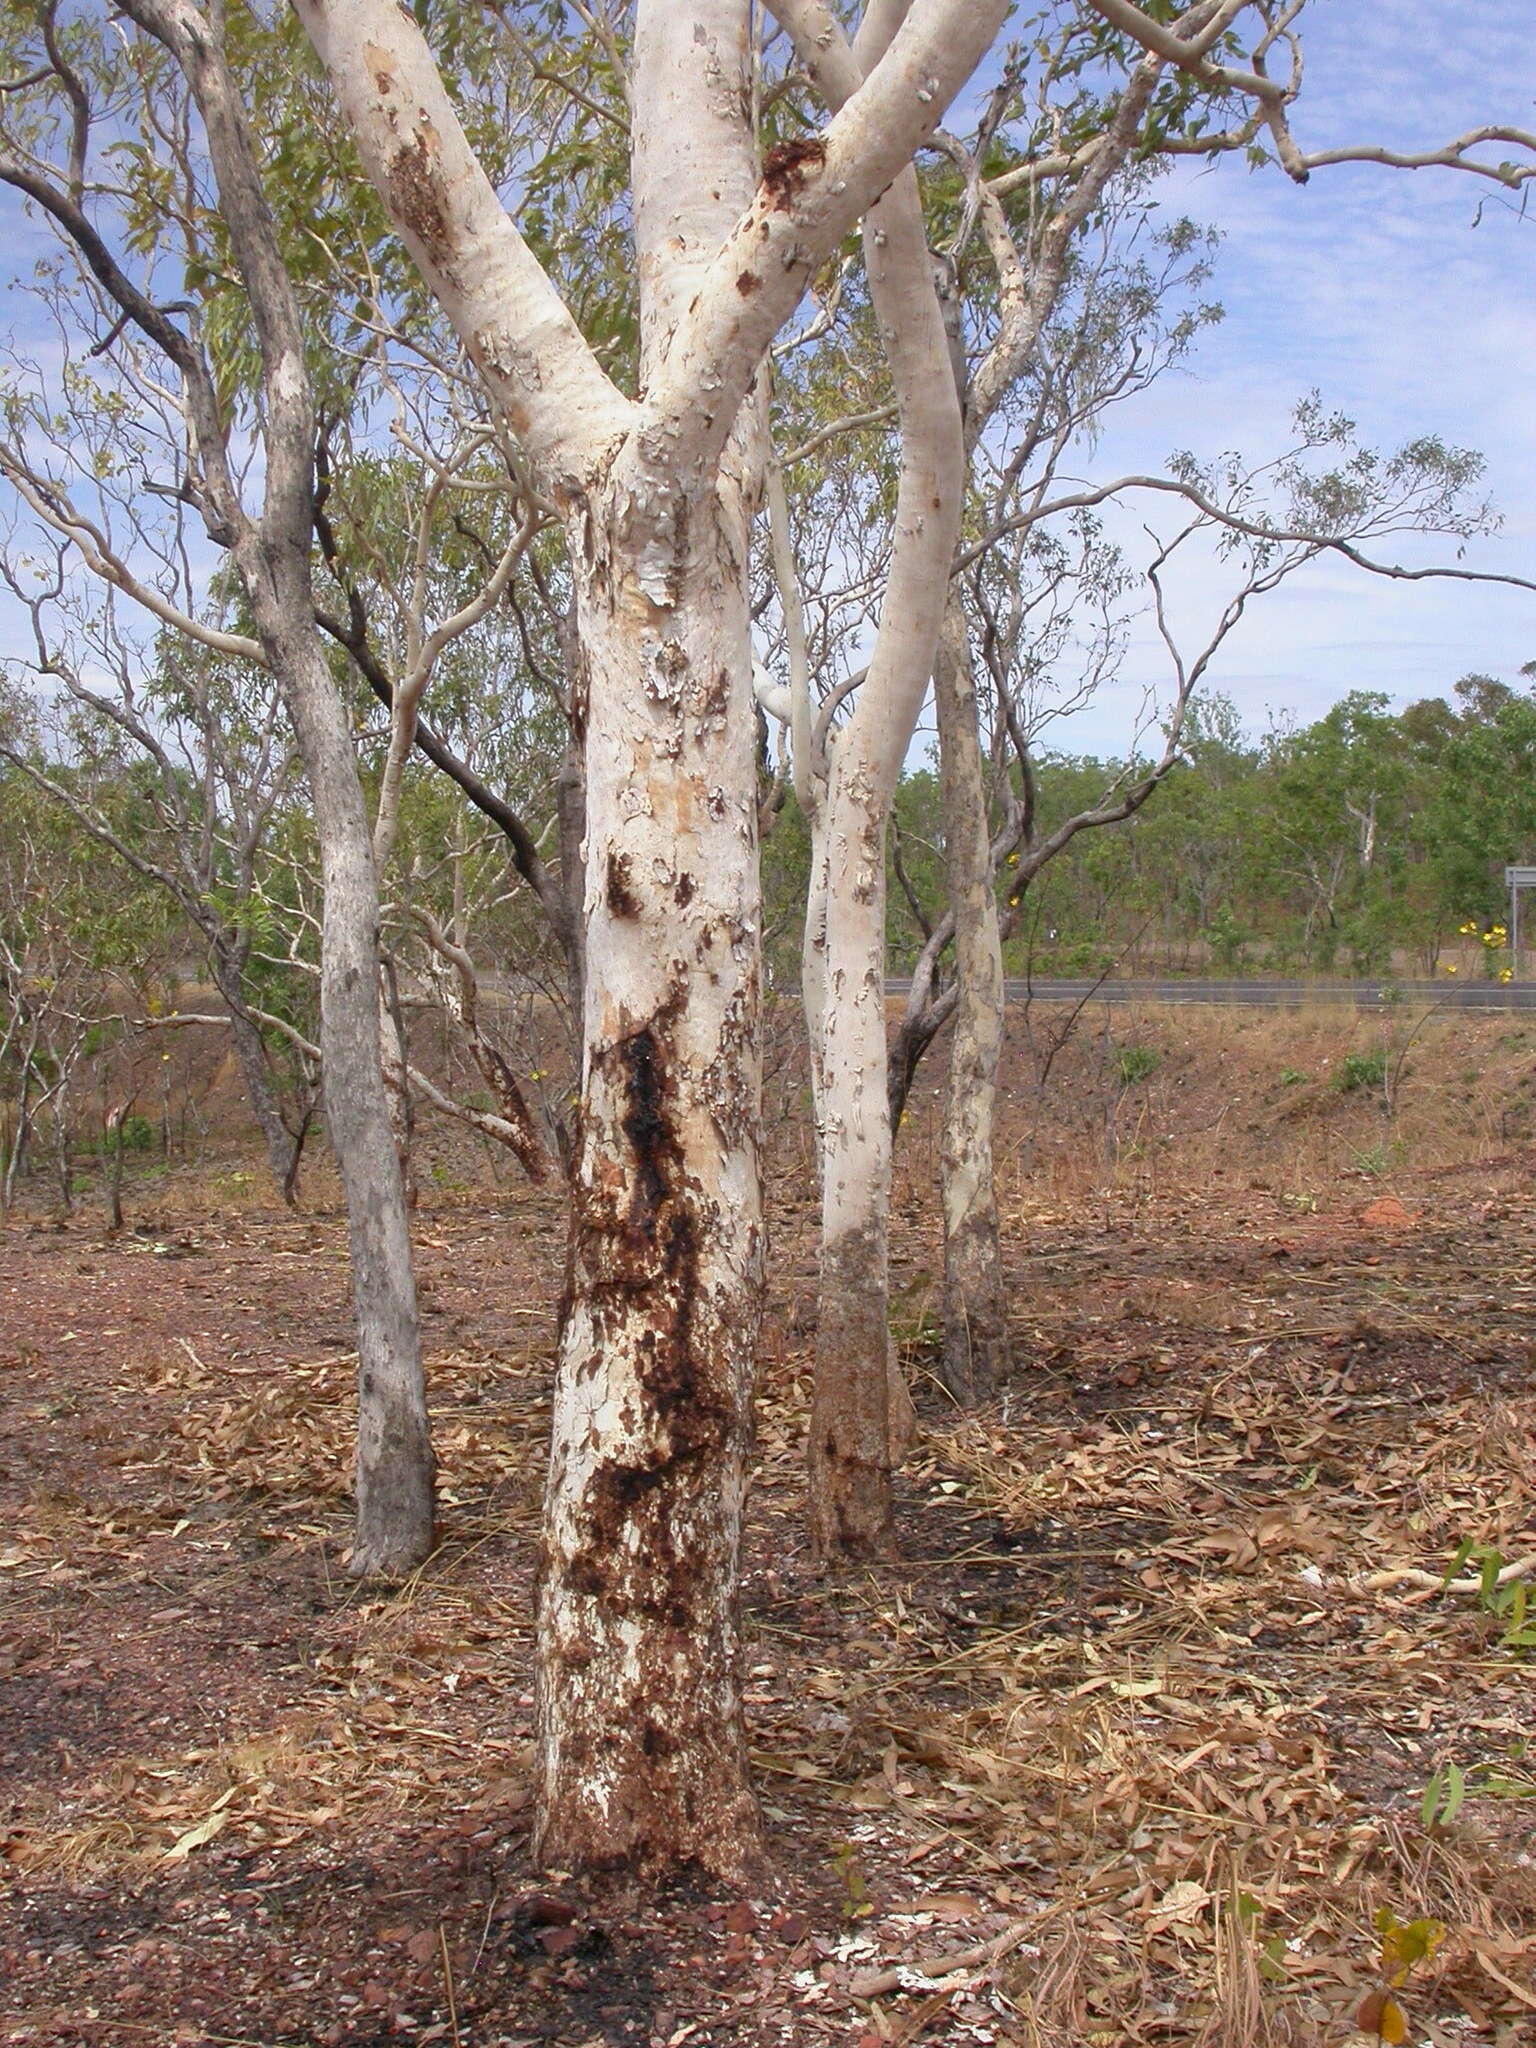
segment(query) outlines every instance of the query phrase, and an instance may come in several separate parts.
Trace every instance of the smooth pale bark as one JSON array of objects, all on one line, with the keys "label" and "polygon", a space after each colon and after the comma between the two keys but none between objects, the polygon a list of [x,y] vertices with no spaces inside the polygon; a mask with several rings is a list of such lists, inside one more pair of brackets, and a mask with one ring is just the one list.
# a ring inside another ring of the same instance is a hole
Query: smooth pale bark
[{"label": "smooth pale bark", "polygon": [[[974,682],[959,596],[946,618],[945,649],[935,676],[950,903],[949,914],[924,951],[892,1057],[889,1088],[893,1128],[898,1123],[918,1061],[951,1016],[954,1024],[940,1155],[945,1241],[943,1377],[952,1395],[965,1406],[985,1399],[1010,1363],[993,1145],[996,1086],[1004,1032],[1001,948]],[[974,452],[1003,399],[1026,370],[1067,272],[1073,237],[1131,151],[1159,72],[1159,59],[1151,56],[1136,67],[1092,161],[1039,237],[1028,268],[1019,257],[999,196],[983,182],[979,215],[998,276],[998,330],[967,391],[965,428],[967,452]],[[941,996],[936,989],[938,959],[952,934],[955,947],[955,982]]]},{"label": "smooth pale bark", "polygon": [[948,889],[954,920],[957,993],[940,1149],[944,1252],[942,1380],[963,1407],[988,1399],[1009,1364],[1008,1332],[992,1142],[997,1073],[1004,1035],[1004,981],[973,667],[963,607],[956,591],[949,605],[934,674]]}]

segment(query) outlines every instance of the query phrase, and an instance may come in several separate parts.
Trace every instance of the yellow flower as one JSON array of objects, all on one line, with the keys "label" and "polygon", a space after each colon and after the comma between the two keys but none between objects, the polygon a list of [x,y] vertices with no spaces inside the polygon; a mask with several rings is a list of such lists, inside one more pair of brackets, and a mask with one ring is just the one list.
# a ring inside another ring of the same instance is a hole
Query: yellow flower
[{"label": "yellow flower", "polygon": [[1500,970],[1498,978],[1501,984],[1507,984],[1511,982],[1513,978],[1513,968],[1510,966],[1506,966]]},{"label": "yellow flower", "polygon": [[1445,970],[1448,976],[1454,976],[1457,972],[1457,966],[1453,963],[1447,965]]}]

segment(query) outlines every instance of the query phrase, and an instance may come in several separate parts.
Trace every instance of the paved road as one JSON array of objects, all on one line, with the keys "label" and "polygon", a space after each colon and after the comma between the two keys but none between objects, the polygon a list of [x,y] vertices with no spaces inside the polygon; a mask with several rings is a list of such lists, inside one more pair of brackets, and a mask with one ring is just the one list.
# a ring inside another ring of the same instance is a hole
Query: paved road
[{"label": "paved road", "polygon": [[[1009,980],[1006,985],[1007,1000],[1071,1004],[1087,998],[1094,1002],[1192,1004],[1283,1009],[1312,1004],[1352,1005],[1360,1009],[1378,1009],[1388,1000],[1414,1009],[1437,1005],[1446,1009],[1507,1011],[1536,1010],[1536,982],[1508,983],[1444,979],[1437,982],[1234,980],[1107,980],[1098,984],[1085,980]],[[911,987],[907,978],[887,981],[887,994],[902,997]]]}]

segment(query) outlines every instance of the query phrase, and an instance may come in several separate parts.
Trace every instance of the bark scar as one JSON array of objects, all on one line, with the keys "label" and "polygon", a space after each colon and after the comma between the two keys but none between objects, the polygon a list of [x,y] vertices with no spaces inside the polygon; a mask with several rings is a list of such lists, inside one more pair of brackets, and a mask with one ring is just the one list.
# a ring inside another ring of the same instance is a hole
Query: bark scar
[{"label": "bark scar", "polygon": [[788,211],[796,198],[825,161],[826,145],[818,136],[787,141],[769,150],[763,162],[762,183],[768,193],[772,211]]}]

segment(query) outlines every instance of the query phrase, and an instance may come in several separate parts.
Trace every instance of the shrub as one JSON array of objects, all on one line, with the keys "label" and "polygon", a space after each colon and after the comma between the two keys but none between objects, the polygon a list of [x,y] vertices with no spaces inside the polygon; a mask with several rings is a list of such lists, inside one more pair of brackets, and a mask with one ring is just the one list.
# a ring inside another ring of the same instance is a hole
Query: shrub
[{"label": "shrub", "polygon": [[1161,1055],[1151,1048],[1136,1046],[1115,1048],[1114,1057],[1115,1066],[1123,1086],[1130,1087],[1147,1078],[1161,1064]]},{"label": "shrub", "polygon": [[120,1124],[109,1127],[103,1135],[102,1150],[107,1153],[123,1152],[128,1153],[149,1151],[156,1141],[156,1128],[148,1119],[141,1116],[129,1115]]},{"label": "shrub", "polygon": [[1344,1057],[1334,1083],[1341,1092],[1353,1092],[1362,1088],[1385,1087],[1387,1071],[1387,1054],[1384,1048],[1369,1052],[1351,1052]]}]

